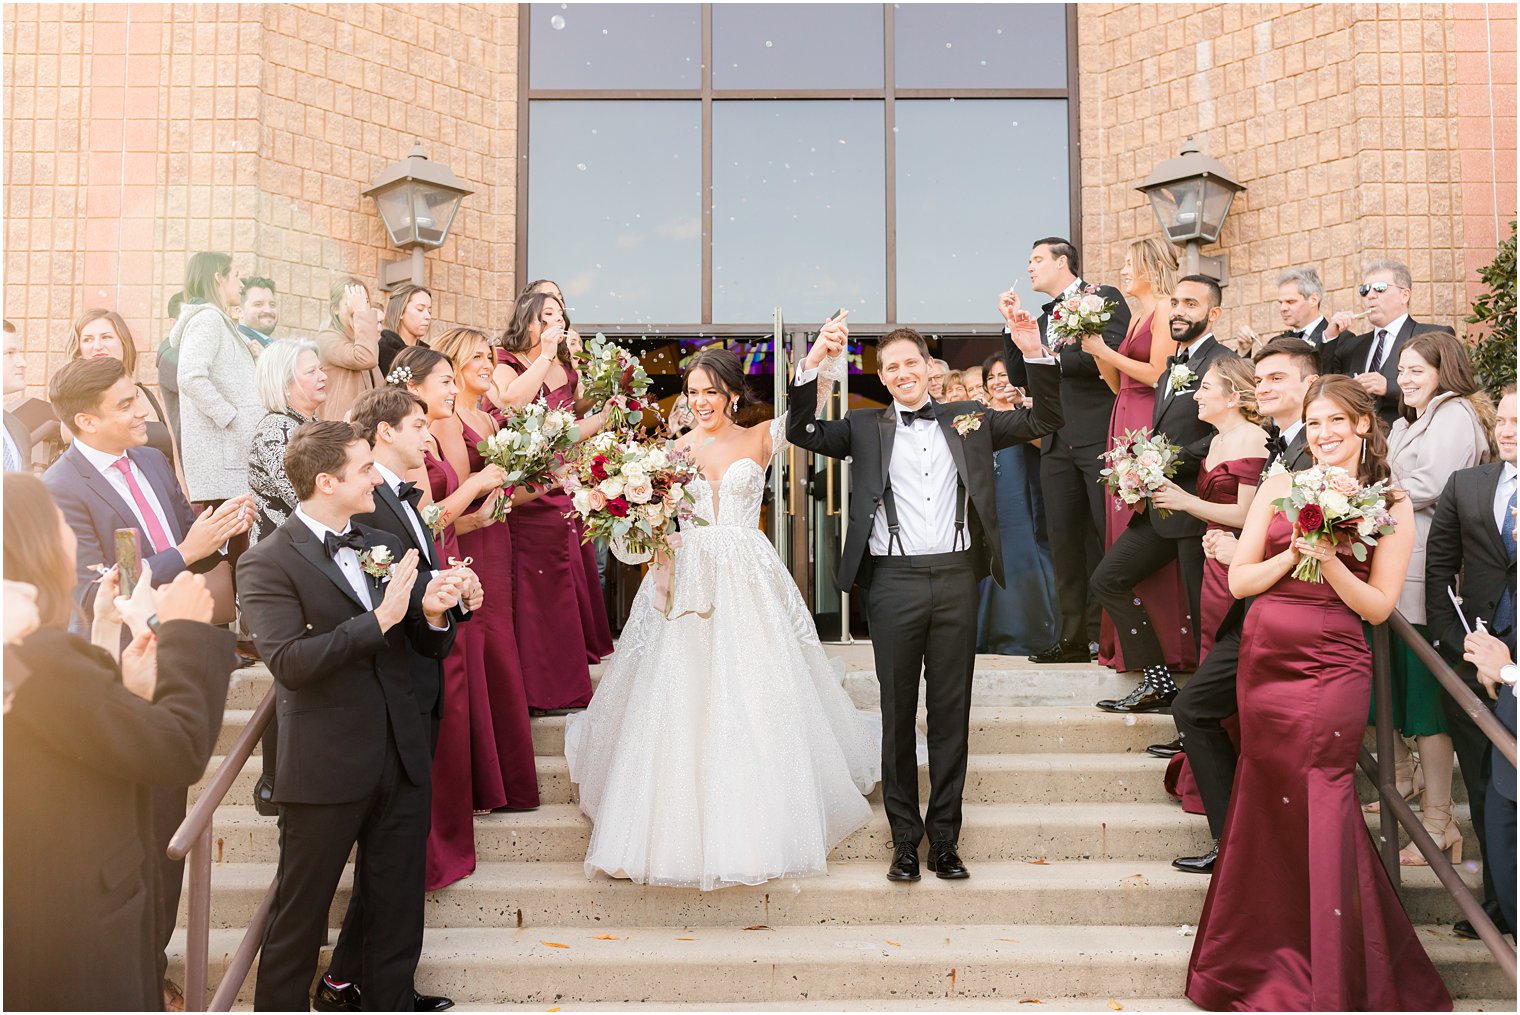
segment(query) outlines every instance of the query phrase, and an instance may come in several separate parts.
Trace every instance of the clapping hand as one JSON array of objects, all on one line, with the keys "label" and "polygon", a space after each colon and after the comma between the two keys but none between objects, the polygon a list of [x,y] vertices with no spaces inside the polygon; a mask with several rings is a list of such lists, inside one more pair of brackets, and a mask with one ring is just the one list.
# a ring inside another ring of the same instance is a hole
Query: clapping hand
[{"label": "clapping hand", "polygon": [[187,565],[209,557],[231,538],[247,531],[253,523],[255,508],[252,495],[246,494],[225,501],[214,509],[208,508],[194,521],[178,547],[182,557]]},{"label": "clapping hand", "polygon": [[409,608],[411,592],[417,576],[418,550],[410,549],[392,565],[388,582],[381,602],[373,611],[383,634],[404,619]]},{"label": "clapping hand", "polygon": [[840,355],[844,352],[848,341],[847,310],[842,310],[835,316],[825,321],[805,360],[805,367],[810,370],[819,368],[824,361]]},{"label": "clapping hand", "polygon": [[445,615],[460,602],[462,594],[468,583],[468,578],[456,568],[441,572],[430,580],[424,592],[422,603],[424,614],[429,623],[436,628],[445,626]]}]

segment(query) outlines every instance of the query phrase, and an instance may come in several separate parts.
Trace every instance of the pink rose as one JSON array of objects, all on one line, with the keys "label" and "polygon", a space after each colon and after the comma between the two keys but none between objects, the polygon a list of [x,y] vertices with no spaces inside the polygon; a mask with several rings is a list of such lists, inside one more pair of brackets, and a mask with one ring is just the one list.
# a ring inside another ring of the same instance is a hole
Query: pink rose
[{"label": "pink rose", "polygon": [[647,504],[653,496],[653,488],[651,482],[646,478],[627,483],[625,490],[625,495],[629,501],[638,504]]},{"label": "pink rose", "polygon": [[1360,484],[1350,474],[1338,474],[1330,477],[1327,484],[1330,489],[1347,497],[1355,495],[1360,488]]},{"label": "pink rose", "polygon": [[1095,313],[1102,310],[1105,302],[1100,295],[1088,295],[1081,298],[1081,304],[1084,310]]},{"label": "pink rose", "polygon": [[1137,463],[1140,467],[1155,467],[1160,465],[1162,461],[1160,454],[1154,451],[1147,451],[1138,456]]},{"label": "pink rose", "polygon": [[1143,484],[1139,475],[1133,472],[1125,474],[1121,477],[1120,484],[1122,489],[1133,490],[1141,488]]},{"label": "pink rose", "polygon": [[606,495],[600,490],[595,487],[588,488],[590,509],[594,512],[604,510],[608,502]]}]

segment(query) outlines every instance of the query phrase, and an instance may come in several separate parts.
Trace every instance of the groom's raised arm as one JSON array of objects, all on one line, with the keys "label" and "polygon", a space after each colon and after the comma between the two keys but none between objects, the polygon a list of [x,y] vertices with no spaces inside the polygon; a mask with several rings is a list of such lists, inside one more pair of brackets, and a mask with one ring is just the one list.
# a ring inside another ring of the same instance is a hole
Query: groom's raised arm
[{"label": "groom's raised arm", "polygon": [[787,439],[791,444],[828,457],[845,458],[851,453],[851,427],[847,419],[821,420],[817,419],[819,374],[826,358],[831,362],[845,353],[848,331],[845,321],[846,312],[842,312],[825,323],[807,357],[798,364],[793,383],[789,388],[789,405],[787,421]]}]

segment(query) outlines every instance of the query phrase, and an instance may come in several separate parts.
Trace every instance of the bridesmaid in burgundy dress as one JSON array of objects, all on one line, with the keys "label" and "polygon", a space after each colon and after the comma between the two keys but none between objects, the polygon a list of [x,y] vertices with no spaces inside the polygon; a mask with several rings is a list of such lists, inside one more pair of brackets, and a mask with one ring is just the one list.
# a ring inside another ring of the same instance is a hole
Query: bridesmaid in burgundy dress
[{"label": "bridesmaid in burgundy dress", "polygon": [[[454,649],[444,662],[444,707],[432,773],[431,825],[427,845],[426,890],[436,890],[472,874],[476,861],[473,828],[473,812],[503,806],[507,800],[495,754],[497,745],[491,723],[484,652],[485,618],[477,614],[461,626]],[[424,464],[432,502],[439,505],[450,522],[437,542],[441,562],[464,556],[459,540],[492,526],[489,508],[505,478],[500,469],[494,467],[461,477],[442,451],[437,435],[440,424],[452,419],[456,389],[450,360],[434,350],[418,346],[405,349],[393,360],[391,378],[404,369],[411,371],[403,386],[427,404],[430,435],[426,446]],[[478,560],[472,565],[480,576],[487,604],[493,593]],[[482,507],[473,506],[485,497]]]},{"label": "bridesmaid in burgundy dress", "polygon": [[[486,781],[501,783],[506,801],[497,808],[515,811],[532,810],[539,805],[536,765],[520,655],[515,631],[512,562],[512,536],[509,525],[498,524],[459,534],[461,552],[471,557],[486,597],[463,635],[481,642],[470,646],[483,654],[497,769]],[[490,385],[493,367],[488,336],[472,328],[454,328],[434,340],[433,348],[451,359],[459,392],[452,417],[433,425],[447,462],[465,474],[476,475],[500,471],[484,462],[477,449],[478,442],[497,431],[496,422],[478,406]],[[513,491],[514,510],[536,497],[524,489]]]},{"label": "bridesmaid in burgundy dress", "polygon": [[[1101,373],[1116,397],[1109,430],[1109,446],[1127,431],[1151,427],[1156,383],[1166,369],[1167,358],[1176,352],[1176,343],[1170,338],[1166,302],[1178,276],[1178,263],[1173,247],[1157,238],[1148,238],[1131,243],[1120,275],[1124,293],[1138,303],[1128,334],[1117,350],[1111,349],[1098,337],[1084,341],[1083,349],[1096,359]],[[1135,594],[1144,599],[1170,668],[1186,672],[1195,669],[1198,659],[1187,611],[1188,597],[1175,561],[1136,585]],[[1123,671],[1126,666],[1109,616],[1102,617],[1099,663]],[[1125,531],[1134,511],[1112,496],[1106,517],[1105,550]]]},{"label": "bridesmaid in burgundy dress", "polygon": [[[1267,462],[1266,435],[1256,408],[1254,372],[1251,362],[1240,357],[1217,360],[1201,379],[1195,397],[1199,418],[1217,429],[1197,481],[1196,496],[1171,483],[1152,498],[1155,506],[1174,511],[1184,511],[1207,522],[1209,531],[1224,531],[1236,536],[1246,518]],[[1201,593],[1200,659],[1208,655],[1217,632],[1235,599],[1229,591],[1227,566],[1211,556],[1206,556]],[[1202,815],[1205,811],[1184,752],[1170,759],[1163,780],[1168,791],[1182,800],[1183,810]]]},{"label": "bridesmaid in burgundy dress", "polygon": [[[508,520],[512,536],[516,633],[523,665],[528,706],[537,713],[585,708],[591,697],[589,664],[611,649],[611,634],[603,604],[594,548],[581,542],[580,526],[565,516],[571,512],[570,497],[556,488],[511,513]],[[579,380],[563,342],[563,307],[551,293],[532,292],[518,299],[511,326],[502,336],[489,397],[498,411],[509,411],[542,396],[551,407],[573,407]],[[595,417],[581,422],[583,437],[601,428]]]},{"label": "bridesmaid in burgundy dress", "polygon": [[[1186,996],[1205,1009],[1258,1011],[1451,1010],[1452,1000],[1420,942],[1381,863],[1358,802],[1354,774],[1370,697],[1371,661],[1361,623],[1383,623],[1395,607],[1411,556],[1415,531],[1410,502],[1402,495],[1391,505],[1396,527],[1361,564],[1328,544],[1297,539],[1293,524],[1271,503],[1288,493],[1292,478],[1282,474],[1266,480],[1253,504],[1230,569],[1230,589],[1237,597],[1257,596],[1245,620],[1239,664],[1241,756],[1230,808],[1189,966]],[[1386,446],[1373,400],[1352,378],[1336,377],[1317,380],[1306,397],[1306,435],[1317,463],[1345,468],[1365,483],[1388,477]],[[1314,585],[1289,574],[1306,555],[1320,559],[1325,581]]]}]

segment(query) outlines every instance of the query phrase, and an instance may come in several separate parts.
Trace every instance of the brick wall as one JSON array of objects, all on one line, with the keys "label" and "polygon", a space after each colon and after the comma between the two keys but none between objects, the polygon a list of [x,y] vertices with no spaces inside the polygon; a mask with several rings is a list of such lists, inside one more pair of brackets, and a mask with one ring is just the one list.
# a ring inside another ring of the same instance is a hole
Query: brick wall
[{"label": "brick wall", "polygon": [[[168,329],[163,308],[181,285],[185,261],[197,249],[227,250],[241,273],[270,276],[281,291],[281,332],[311,333],[323,322],[333,276],[351,272],[373,280],[381,260],[402,255],[389,246],[373,204],[359,194],[384,166],[407,155],[416,140],[478,190],[465,201],[444,247],[426,257],[438,324],[500,325],[512,293],[516,98],[516,5],[119,5],[8,6],[5,13],[6,316],[20,327],[29,355],[29,377],[39,387],[59,364],[69,323],[88,306],[113,306],[126,317],[140,350],[154,349]],[[139,373],[153,379],[151,356]]]},{"label": "brick wall", "polygon": [[1478,193],[1466,184],[1486,168],[1475,160],[1480,141],[1484,159],[1492,136],[1502,164],[1514,180],[1514,7],[1500,8],[1509,20],[1492,22],[1492,35],[1508,34],[1492,53],[1495,80],[1508,83],[1508,106],[1490,122],[1476,107],[1479,80],[1486,91],[1488,50],[1477,48],[1475,24],[1484,23],[1486,5],[1127,5],[1079,7],[1083,243],[1090,277],[1115,280],[1127,242],[1158,229],[1147,201],[1135,188],[1156,164],[1178,152],[1189,134],[1233,170],[1249,190],[1237,198],[1219,243],[1203,252],[1229,255],[1231,279],[1220,329],[1232,334],[1242,322],[1265,334],[1281,330],[1275,304],[1277,274],[1294,265],[1318,266],[1331,308],[1353,307],[1363,262],[1386,255],[1409,263],[1415,280],[1413,316],[1455,325],[1468,312],[1470,271],[1493,257],[1493,229],[1467,237],[1474,218],[1492,214],[1495,203],[1514,210],[1514,183]]}]

